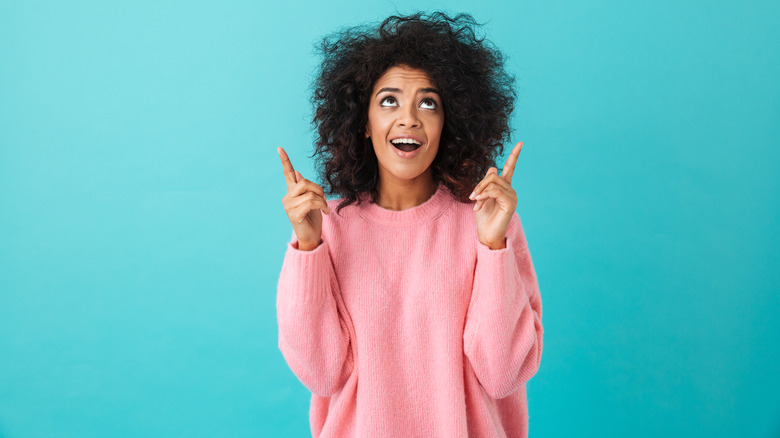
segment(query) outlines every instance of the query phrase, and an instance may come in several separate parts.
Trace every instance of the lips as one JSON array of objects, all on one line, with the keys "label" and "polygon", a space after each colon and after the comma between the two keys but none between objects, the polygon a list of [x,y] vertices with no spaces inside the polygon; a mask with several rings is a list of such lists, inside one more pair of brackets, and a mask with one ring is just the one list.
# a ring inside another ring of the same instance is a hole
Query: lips
[{"label": "lips", "polygon": [[[398,156],[405,159],[409,159],[414,157],[419,154],[422,150],[422,146],[412,145],[401,145],[397,146],[390,143],[393,150]],[[407,151],[403,149],[399,149],[402,147],[407,147],[411,150]]]},{"label": "lips", "polygon": [[412,135],[398,135],[400,136],[395,136],[390,139],[390,143],[397,149],[401,151],[407,152],[411,152],[416,150],[422,146],[422,140]]}]

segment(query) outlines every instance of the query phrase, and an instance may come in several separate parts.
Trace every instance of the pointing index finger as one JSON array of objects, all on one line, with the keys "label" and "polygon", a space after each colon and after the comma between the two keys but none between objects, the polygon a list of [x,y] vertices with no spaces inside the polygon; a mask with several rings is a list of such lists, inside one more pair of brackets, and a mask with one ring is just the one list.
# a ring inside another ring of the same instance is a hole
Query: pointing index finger
[{"label": "pointing index finger", "polygon": [[515,166],[522,148],[523,142],[521,141],[516,144],[507,160],[507,161],[502,171],[502,178],[507,181],[511,183],[512,176],[514,172]]},{"label": "pointing index finger", "polygon": [[288,189],[297,182],[297,178],[295,174],[295,171],[290,160],[288,156],[282,147],[277,147],[279,154],[283,166],[284,174]]}]

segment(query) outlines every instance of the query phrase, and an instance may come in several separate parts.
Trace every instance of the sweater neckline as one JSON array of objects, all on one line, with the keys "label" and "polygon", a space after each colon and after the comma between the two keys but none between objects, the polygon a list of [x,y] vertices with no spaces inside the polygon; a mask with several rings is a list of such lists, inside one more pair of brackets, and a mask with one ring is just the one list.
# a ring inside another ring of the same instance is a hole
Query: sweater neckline
[{"label": "sweater neckline", "polygon": [[373,222],[389,225],[404,225],[433,220],[441,214],[448,204],[448,200],[451,194],[448,188],[443,184],[439,184],[435,192],[428,200],[417,206],[407,209],[398,211],[386,209],[376,204],[371,202],[370,196],[366,193],[362,194],[363,201],[358,207],[360,214],[366,219]]}]

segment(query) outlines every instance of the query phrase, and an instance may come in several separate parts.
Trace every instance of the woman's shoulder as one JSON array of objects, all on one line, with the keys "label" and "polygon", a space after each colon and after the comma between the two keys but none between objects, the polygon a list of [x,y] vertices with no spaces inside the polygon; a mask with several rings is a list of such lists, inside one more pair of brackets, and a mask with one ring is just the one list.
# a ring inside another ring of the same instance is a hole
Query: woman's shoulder
[{"label": "woman's shoulder", "polygon": [[358,208],[356,201],[347,205],[344,198],[327,199],[327,204],[330,210],[328,215],[323,214],[323,232],[329,232],[335,229],[344,228],[360,219],[358,212]]},{"label": "woman's shoulder", "polygon": [[330,209],[332,215],[337,217],[342,218],[346,215],[353,215],[358,206],[357,201],[347,204],[346,203],[346,199],[340,197],[340,198],[327,199],[327,204]]}]

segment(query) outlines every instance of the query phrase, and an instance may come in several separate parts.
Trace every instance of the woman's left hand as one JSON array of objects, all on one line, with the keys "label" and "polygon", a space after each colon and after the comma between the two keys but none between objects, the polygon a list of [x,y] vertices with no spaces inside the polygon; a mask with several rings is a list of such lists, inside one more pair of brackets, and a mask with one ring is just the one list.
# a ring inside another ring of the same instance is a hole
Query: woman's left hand
[{"label": "woman's left hand", "polygon": [[513,149],[502,171],[502,176],[498,176],[497,168],[491,166],[485,177],[475,188],[469,199],[477,201],[474,208],[477,228],[480,242],[492,249],[501,249],[506,247],[505,240],[507,228],[512,216],[516,209],[517,203],[516,191],[511,186],[511,181],[515,166],[522,147],[523,142],[518,142]]}]

